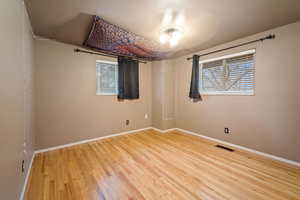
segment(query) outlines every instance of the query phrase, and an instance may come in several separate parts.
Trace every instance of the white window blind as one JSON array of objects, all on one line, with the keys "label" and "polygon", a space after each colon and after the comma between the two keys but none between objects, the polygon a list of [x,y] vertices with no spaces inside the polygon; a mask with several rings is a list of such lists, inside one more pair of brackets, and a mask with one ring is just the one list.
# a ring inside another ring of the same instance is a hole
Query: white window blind
[{"label": "white window blind", "polygon": [[97,82],[96,89],[96,94],[99,95],[116,95],[117,93],[118,69],[117,64],[116,62],[102,61],[96,61],[96,78]]},{"label": "white window blind", "polygon": [[200,75],[200,84],[199,86],[201,94],[216,94],[239,95],[254,95],[255,79],[254,57],[254,53],[249,53],[251,54],[240,55],[232,57],[228,56],[228,58],[217,59],[212,61],[206,62],[201,62]]}]

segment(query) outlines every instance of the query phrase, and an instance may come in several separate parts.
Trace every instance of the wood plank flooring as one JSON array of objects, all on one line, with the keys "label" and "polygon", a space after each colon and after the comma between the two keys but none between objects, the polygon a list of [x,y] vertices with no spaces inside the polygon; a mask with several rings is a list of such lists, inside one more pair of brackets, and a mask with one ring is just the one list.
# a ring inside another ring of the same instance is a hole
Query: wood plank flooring
[{"label": "wood plank flooring", "polygon": [[142,200],[184,200],[188,199],[229,200],[256,200],[277,199],[300,200],[300,168],[239,150],[231,152],[214,147],[216,143],[194,136],[175,131],[167,133],[159,133],[151,130],[138,133],[119,136],[53,151],[37,154],[34,160],[33,166],[25,196],[26,200],[79,200],[83,199],[90,200],[101,199],[115,200],[119,199]]}]

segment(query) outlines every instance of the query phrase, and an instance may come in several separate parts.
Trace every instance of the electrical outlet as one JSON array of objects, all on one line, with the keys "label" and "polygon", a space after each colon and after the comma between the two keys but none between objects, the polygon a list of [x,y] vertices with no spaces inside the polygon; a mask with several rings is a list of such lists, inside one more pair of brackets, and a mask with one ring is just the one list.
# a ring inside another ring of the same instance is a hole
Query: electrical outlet
[{"label": "electrical outlet", "polygon": [[25,160],[22,160],[22,163],[21,168],[23,174],[25,171]]},{"label": "electrical outlet", "polygon": [[225,127],[224,129],[224,133],[227,134],[231,133],[230,132],[229,128]]},{"label": "electrical outlet", "polygon": [[128,126],[130,122],[129,120],[126,120],[126,125]]}]

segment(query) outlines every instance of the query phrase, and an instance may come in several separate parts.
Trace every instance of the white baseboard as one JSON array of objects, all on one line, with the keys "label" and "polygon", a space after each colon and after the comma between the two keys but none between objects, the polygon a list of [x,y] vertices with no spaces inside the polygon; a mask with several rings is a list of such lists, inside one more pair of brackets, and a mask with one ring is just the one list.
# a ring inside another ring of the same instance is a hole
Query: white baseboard
[{"label": "white baseboard", "polygon": [[175,130],[178,128],[173,128],[164,130],[153,127],[150,128],[161,133],[164,133]]},{"label": "white baseboard", "polygon": [[146,128],[139,129],[118,133],[109,135],[90,139],[88,139],[72,143],[57,146],[44,149],[36,150],[35,153],[47,152],[48,151],[55,150],[80,144],[82,144],[107,138],[134,133],[146,130],[152,129],[161,133],[165,133],[176,130],[189,134],[204,138],[209,140],[223,144],[240,149],[261,155],[269,158],[287,163],[298,166],[300,166],[300,163],[295,161],[290,160],[280,157],[272,155],[267,153],[261,152],[242,146],[234,144],[217,139],[203,135],[190,131],[179,128],[174,128],[163,130],[153,127],[148,127]]},{"label": "white baseboard", "polygon": [[22,189],[19,200],[23,200],[24,198],[25,193],[27,184],[28,184],[28,180],[30,175],[33,162],[35,156],[35,152],[34,152],[30,161],[30,163],[28,167],[27,173],[25,179]]},{"label": "white baseboard", "polygon": [[95,138],[83,140],[76,142],[66,144],[62,145],[60,145],[48,148],[36,150],[35,153],[40,153],[54,150],[61,149],[63,148],[72,146],[86,143],[95,141],[112,137],[123,135],[134,133],[147,130],[152,129],[152,127],[149,127],[145,128],[139,129],[128,131],[123,132],[109,135],[105,136],[103,136]]},{"label": "white baseboard", "polygon": [[266,153],[258,151],[242,146],[234,144],[217,139],[210,137],[206,136],[190,131],[178,128],[176,128],[174,129],[188,134],[189,134],[204,138],[209,140],[223,144],[240,149],[254,153],[260,155],[273,159],[279,161],[294,165],[299,166],[300,166],[300,163],[295,161],[290,160],[280,157],[276,156]]}]

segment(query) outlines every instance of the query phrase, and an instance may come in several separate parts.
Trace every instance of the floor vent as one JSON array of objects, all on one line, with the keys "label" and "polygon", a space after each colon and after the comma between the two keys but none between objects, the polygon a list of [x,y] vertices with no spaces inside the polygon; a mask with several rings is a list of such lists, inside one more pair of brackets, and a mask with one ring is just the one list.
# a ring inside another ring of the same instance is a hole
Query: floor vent
[{"label": "floor vent", "polygon": [[216,147],[226,150],[232,152],[235,150],[221,145],[216,145]]}]

